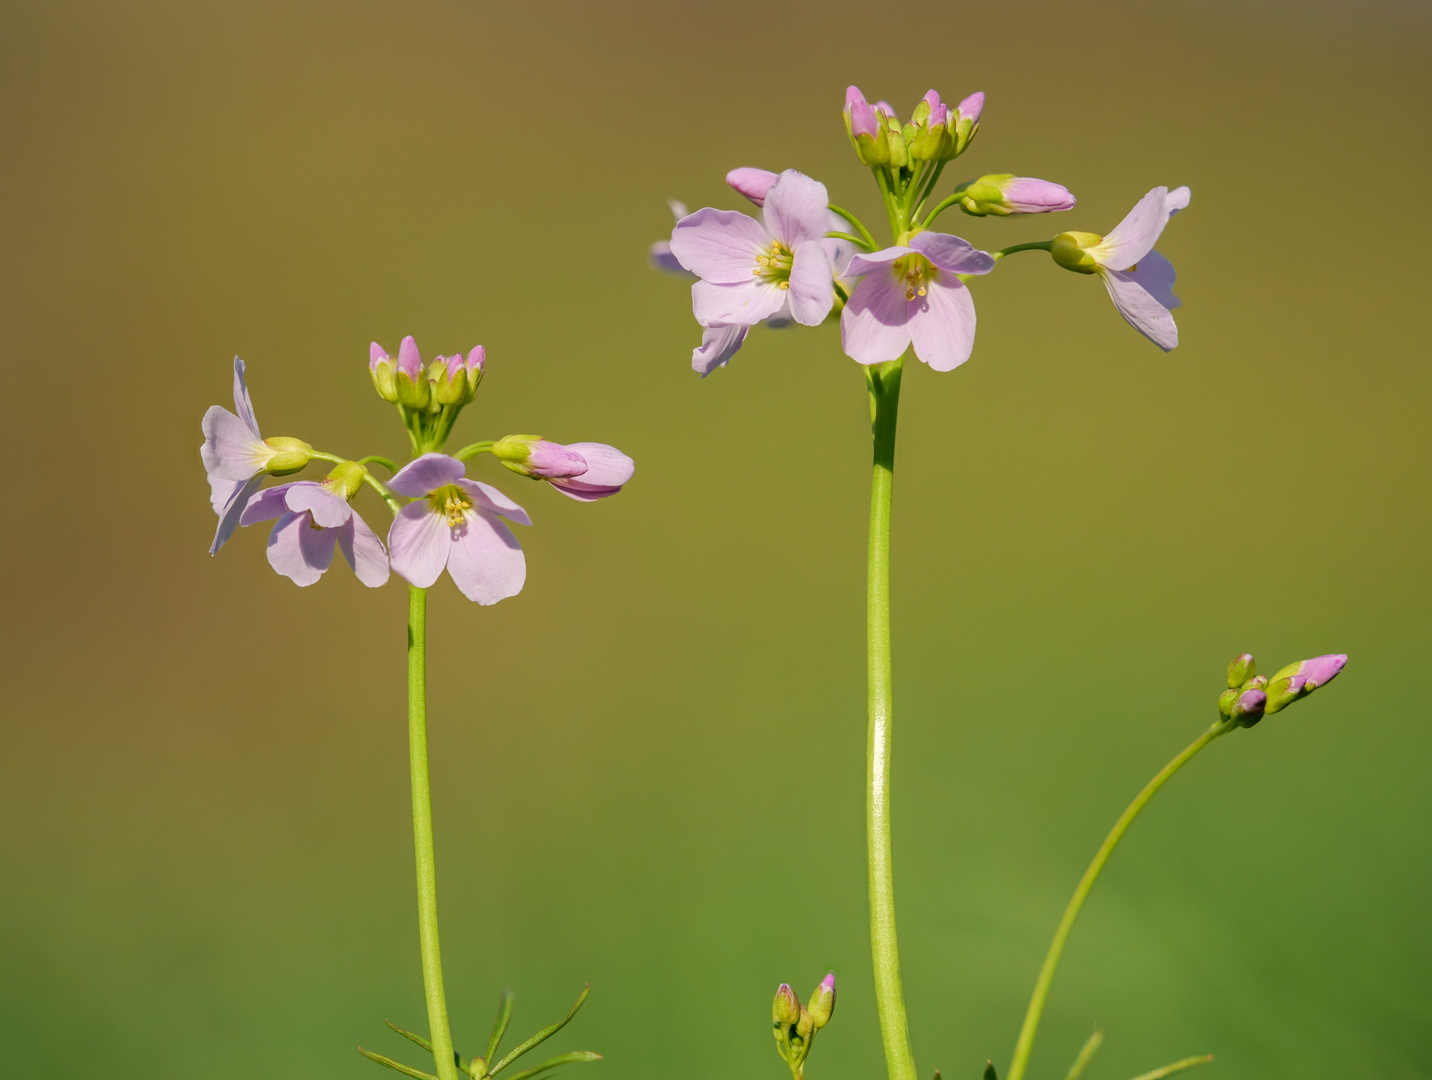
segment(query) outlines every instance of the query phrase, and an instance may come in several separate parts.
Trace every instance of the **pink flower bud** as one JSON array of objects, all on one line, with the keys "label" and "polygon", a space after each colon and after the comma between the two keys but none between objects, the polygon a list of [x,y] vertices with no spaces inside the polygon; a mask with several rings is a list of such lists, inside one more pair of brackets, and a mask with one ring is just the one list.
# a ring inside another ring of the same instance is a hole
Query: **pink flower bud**
[{"label": "pink flower bud", "polygon": [[1347,654],[1329,654],[1300,662],[1294,681],[1302,680],[1296,688],[1309,692],[1325,684],[1338,675],[1347,662]]},{"label": "pink flower bud", "polygon": [[1002,185],[1005,203],[1015,213],[1038,213],[1068,210],[1075,206],[1076,200],[1066,188],[1059,184],[1034,178],[1016,176]]},{"label": "pink flower bud", "polygon": [[412,336],[405,336],[401,341],[397,366],[399,373],[406,375],[414,384],[423,378],[423,363],[420,352]]},{"label": "pink flower bud", "polygon": [[766,194],[779,178],[779,174],[754,167],[742,167],[730,171],[726,176],[726,183],[758,207],[764,207]]},{"label": "pink flower bud", "polygon": [[985,102],[985,96],[983,92],[976,92],[961,101],[956,110],[958,120],[968,120],[972,122],[978,122]]},{"label": "pink flower bud", "polygon": [[470,375],[475,369],[479,374],[483,371],[485,360],[485,350],[482,345],[478,345],[471,350],[467,356],[466,361],[466,369]]},{"label": "pink flower bud", "polygon": [[1266,691],[1259,689],[1249,689],[1241,693],[1233,704],[1229,718],[1243,727],[1252,727],[1263,717],[1267,701]]},{"label": "pink flower bud", "polygon": [[392,362],[389,355],[376,341],[370,344],[370,372],[376,372],[380,363],[385,361]]},{"label": "pink flower bud", "polygon": [[925,124],[929,127],[942,126],[947,122],[948,111],[946,106],[941,100],[936,90],[932,89],[927,92],[923,99],[930,109],[930,114]]},{"label": "pink flower bud", "polygon": [[863,135],[873,138],[880,132],[880,124],[875,112],[867,102],[860,90],[853,85],[847,88],[845,110],[849,119],[851,134],[857,137]]}]

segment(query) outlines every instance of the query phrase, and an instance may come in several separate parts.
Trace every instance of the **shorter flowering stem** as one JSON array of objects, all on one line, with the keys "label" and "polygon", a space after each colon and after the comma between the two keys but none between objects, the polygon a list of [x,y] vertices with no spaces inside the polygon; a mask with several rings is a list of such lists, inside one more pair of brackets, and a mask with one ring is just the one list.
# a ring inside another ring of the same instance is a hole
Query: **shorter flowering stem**
[{"label": "shorter flowering stem", "polygon": [[496,440],[484,440],[467,445],[456,452],[453,456],[461,461],[466,461],[480,454],[490,452]]},{"label": "shorter flowering stem", "polygon": [[391,472],[396,471],[396,465],[391,459],[377,455],[369,455],[362,458],[358,459],[357,464],[366,466],[370,462],[382,465]]},{"label": "shorter flowering stem", "polygon": [[1162,786],[1185,764],[1214,740],[1234,729],[1237,724],[1225,719],[1215,723],[1171,761],[1149,782],[1119,818],[1099,849],[1080,881],[1063,914],[1040,971],[1017,1042],[1006,1080],[1021,1080],[1024,1075],[1047,996],[1069,934],[1087,896],[1108,860],[1133,821]]},{"label": "shorter flowering stem", "polygon": [[1053,240],[1040,242],[1035,242],[1013,245],[993,253],[993,258],[997,260],[1007,255],[1023,251],[1038,250],[1049,252],[1055,244]]},{"label": "shorter flowering stem", "polygon": [[919,214],[938,182],[946,163],[945,161],[940,161],[935,166],[930,176],[928,183],[924,185],[917,204],[912,215],[918,219]]},{"label": "shorter flowering stem", "polygon": [[346,463],[349,459],[326,452],[310,449],[307,455],[313,459],[322,460],[337,463]]},{"label": "shorter flowering stem", "polygon": [[869,231],[860,220],[848,211],[838,206],[831,204],[829,209],[847,221],[860,235],[870,251],[877,250],[879,246]]},{"label": "shorter flowering stem", "polygon": [[386,486],[370,473],[365,473],[364,479],[384,500],[392,513],[396,516],[402,507]]},{"label": "shorter flowering stem", "polygon": [[849,233],[838,231],[831,231],[826,233],[827,238],[832,238],[850,241],[865,250],[870,251],[875,250],[873,245],[869,244],[862,238]]},{"label": "shorter flowering stem", "polygon": [[946,209],[958,203],[963,196],[956,194],[952,194],[934,206],[926,217],[922,223],[923,227],[928,229],[937,217]]}]

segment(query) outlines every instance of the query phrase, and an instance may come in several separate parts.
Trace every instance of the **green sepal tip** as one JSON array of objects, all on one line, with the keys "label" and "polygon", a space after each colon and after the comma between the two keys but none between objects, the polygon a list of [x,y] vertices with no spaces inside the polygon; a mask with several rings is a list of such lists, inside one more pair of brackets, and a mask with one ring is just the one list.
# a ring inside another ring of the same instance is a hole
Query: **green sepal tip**
[{"label": "green sepal tip", "polygon": [[992,1061],[993,1060],[989,1060],[983,1074],[983,1080],[997,1080],[997,1073]]},{"label": "green sepal tip", "polygon": [[504,989],[500,994],[498,1010],[487,1046],[483,1057],[484,1061],[491,1061],[498,1048],[510,1022],[513,1012],[515,996],[512,990]]},{"label": "green sepal tip", "polygon": [[576,1063],[591,1062],[603,1059],[601,1054],[589,1051],[572,1051],[552,1058],[534,1067],[512,1075],[506,1080],[529,1080],[549,1070],[568,1063]]},{"label": "green sepal tip", "polygon": [[1103,1040],[1103,1031],[1095,1030],[1084,1044],[1066,1076],[1065,1080],[1078,1080],[1101,1045]]},{"label": "green sepal tip", "polygon": [[1213,1054],[1197,1056],[1189,1057],[1140,1075],[1133,1080],[1158,1080],[1184,1070],[1213,1061]]}]

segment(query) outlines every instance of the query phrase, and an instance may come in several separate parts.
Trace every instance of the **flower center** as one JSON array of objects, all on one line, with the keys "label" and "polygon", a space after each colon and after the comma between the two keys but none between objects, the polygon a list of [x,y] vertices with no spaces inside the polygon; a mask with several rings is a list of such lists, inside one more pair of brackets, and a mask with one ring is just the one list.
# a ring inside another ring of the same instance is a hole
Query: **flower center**
[{"label": "flower center", "polygon": [[444,516],[449,526],[456,527],[464,524],[472,504],[471,499],[455,485],[448,485],[431,492],[427,498],[434,511]]},{"label": "flower center", "polygon": [[782,289],[789,289],[789,279],[793,261],[793,253],[780,242],[773,240],[769,248],[756,258],[757,265],[753,270],[753,275],[760,277],[763,281],[778,285]]},{"label": "flower center", "polygon": [[893,267],[895,275],[904,281],[906,300],[914,300],[918,296],[926,296],[928,289],[928,284],[938,279],[940,273],[939,269],[932,265],[926,257],[916,252],[894,260]]}]

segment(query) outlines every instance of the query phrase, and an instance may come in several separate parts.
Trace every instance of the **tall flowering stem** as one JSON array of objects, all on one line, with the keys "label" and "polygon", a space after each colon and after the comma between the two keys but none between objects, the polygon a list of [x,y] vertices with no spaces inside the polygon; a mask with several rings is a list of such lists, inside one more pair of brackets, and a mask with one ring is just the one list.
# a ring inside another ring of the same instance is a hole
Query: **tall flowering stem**
[{"label": "tall flowering stem", "polygon": [[866,368],[872,426],[873,454],[867,581],[868,746],[867,751],[867,827],[870,930],[878,1012],[890,1080],[916,1080],[916,1070],[910,1046],[899,959],[894,900],[893,852],[890,810],[890,778],[893,735],[893,686],[890,590],[890,551],[895,443],[903,358]]},{"label": "tall flowering stem", "polygon": [[1163,785],[1189,761],[1214,740],[1239,726],[1230,719],[1222,719],[1210,727],[1154,776],[1121,815],[1101,845],[1077,886],[1063,914],[1041,968],[1018,1038],[1006,1080],[1023,1080],[1044,1006],[1066,942],[1085,900],[1113,852],[1135,819]]},{"label": "tall flowering stem", "polygon": [[446,1006],[439,941],[435,857],[429,775],[426,711],[426,589],[410,586],[408,637],[408,705],[410,768],[418,902],[421,959],[430,1038],[439,1080],[459,1080]]}]

